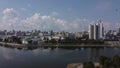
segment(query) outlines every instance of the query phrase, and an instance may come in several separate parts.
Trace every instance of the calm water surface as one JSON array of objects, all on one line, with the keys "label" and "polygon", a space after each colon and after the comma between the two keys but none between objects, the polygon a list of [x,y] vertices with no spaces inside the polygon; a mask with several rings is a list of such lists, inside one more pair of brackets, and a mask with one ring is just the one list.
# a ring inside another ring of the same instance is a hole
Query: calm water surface
[{"label": "calm water surface", "polygon": [[82,62],[90,60],[95,61],[97,61],[97,59],[100,55],[104,55],[110,57],[116,54],[119,54],[120,56],[120,48],[84,48],[71,50],[63,49],[55,48],[57,49],[50,49],[52,48],[45,49],[41,48],[33,50],[21,50],[9,48],[3,47],[0,46],[0,68],[66,68],[67,64],[77,62]]}]

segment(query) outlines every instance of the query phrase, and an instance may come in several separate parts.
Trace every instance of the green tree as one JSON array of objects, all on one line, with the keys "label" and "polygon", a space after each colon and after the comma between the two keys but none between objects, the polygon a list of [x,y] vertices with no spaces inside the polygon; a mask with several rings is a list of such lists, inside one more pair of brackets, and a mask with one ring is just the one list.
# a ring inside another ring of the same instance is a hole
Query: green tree
[{"label": "green tree", "polygon": [[119,55],[116,55],[112,57],[113,66],[117,68],[120,68],[120,59]]},{"label": "green tree", "polygon": [[99,60],[100,65],[104,65],[104,63],[107,58],[108,57],[102,56],[101,57],[100,55]]},{"label": "green tree", "polygon": [[94,63],[90,61],[86,62],[83,63],[83,68],[95,68]]},{"label": "green tree", "polygon": [[107,68],[111,67],[112,65],[111,59],[110,58],[106,58],[108,59],[105,59],[104,63],[104,67]]}]

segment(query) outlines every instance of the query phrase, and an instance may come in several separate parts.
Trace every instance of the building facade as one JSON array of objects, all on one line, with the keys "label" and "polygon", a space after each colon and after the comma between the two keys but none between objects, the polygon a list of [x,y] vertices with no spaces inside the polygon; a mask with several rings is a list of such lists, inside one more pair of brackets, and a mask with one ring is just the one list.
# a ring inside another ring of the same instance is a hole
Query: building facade
[{"label": "building facade", "polygon": [[90,23],[89,30],[89,39],[93,39],[94,37],[94,26],[91,24]]},{"label": "building facade", "polygon": [[98,23],[92,24],[90,24],[89,29],[89,39],[100,40],[98,39],[103,39],[104,37],[104,32],[103,23],[100,21],[102,20],[98,21]]}]

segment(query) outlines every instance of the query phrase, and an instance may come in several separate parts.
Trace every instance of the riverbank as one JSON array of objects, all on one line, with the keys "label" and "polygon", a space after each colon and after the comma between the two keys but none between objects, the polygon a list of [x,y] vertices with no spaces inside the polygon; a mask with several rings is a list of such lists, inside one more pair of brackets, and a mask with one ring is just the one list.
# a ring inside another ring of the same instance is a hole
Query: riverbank
[{"label": "riverbank", "polygon": [[12,48],[23,49],[35,49],[39,47],[38,45],[30,45],[22,44],[12,43],[4,42],[0,42],[0,46],[3,46]]},{"label": "riverbank", "polygon": [[40,47],[50,48],[48,47],[55,48],[64,48],[69,49],[82,48],[98,48],[111,47],[107,45],[43,45]]},{"label": "riverbank", "polygon": [[111,47],[120,47],[119,45],[109,45],[111,44],[107,45],[109,44],[103,45],[83,45],[85,44],[78,45],[80,44],[75,45],[71,44],[67,45],[53,44],[49,45],[50,44],[28,44],[30,45],[26,44],[22,44],[12,43],[3,42],[0,42],[1,47],[2,46],[14,48],[23,49],[23,48],[26,49],[32,49],[41,48],[39,47],[44,48],[64,48],[69,49],[82,48],[98,48]]}]

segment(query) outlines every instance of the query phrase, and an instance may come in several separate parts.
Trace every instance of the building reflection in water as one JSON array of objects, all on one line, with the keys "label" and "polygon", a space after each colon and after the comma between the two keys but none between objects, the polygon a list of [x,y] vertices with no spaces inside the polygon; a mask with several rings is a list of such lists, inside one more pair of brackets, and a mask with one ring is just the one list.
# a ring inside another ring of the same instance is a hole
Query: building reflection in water
[{"label": "building reflection in water", "polygon": [[88,51],[88,59],[91,60],[96,61],[97,58],[98,60],[99,56],[101,56],[103,53],[104,48],[89,48]]}]

